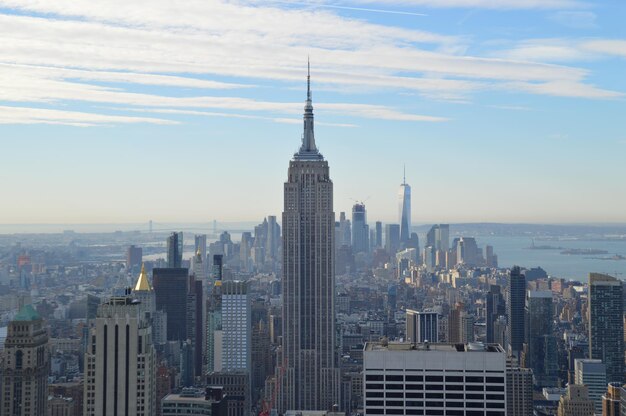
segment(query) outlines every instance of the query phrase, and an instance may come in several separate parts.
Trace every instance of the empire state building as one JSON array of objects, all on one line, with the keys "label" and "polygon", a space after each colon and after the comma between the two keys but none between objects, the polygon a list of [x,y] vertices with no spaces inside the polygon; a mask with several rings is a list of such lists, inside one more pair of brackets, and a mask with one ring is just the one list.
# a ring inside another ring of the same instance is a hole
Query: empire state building
[{"label": "empire state building", "polygon": [[279,390],[277,407],[281,413],[287,410],[329,410],[333,404],[339,404],[340,376],[335,345],[335,316],[334,233],[335,215],[333,209],[333,184],[330,178],[328,163],[316,147],[314,135],[314,121],[309,72],[307,79],[307,97],[304,109],[304,128],[301,147],[289,163],[288,178],[284,185],[283,240],[283,333],[282,356],[276,376],[276,383]]}]

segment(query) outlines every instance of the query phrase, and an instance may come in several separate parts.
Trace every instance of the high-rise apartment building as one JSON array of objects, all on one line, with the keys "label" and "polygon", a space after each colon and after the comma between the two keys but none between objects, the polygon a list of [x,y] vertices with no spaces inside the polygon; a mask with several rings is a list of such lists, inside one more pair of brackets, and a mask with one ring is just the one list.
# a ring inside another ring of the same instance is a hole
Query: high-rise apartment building
[{"label": "high-rise apartment building", "polygon": [[606,366],[607,376],[607,382],[617,382],[621,383],[625,382],[624,355],[624,338],[623,333],[624,329],[623,318],[623,286],[621,281],[611,276],[592,272],[589,277],[589,308],[588,306],[590,357],[601,360]]},{"label": "high-rise apartment building", "polygon": [[525,334],[525,306],[526,280],[524,275],[518,266],[514,266],[511,270],[508,283],[507,298],[507,315],[508,319],[507,334],[508,352],[519,359],[523,346]]},{"label": "high-rise apartment building", "polygon": [[156,306],[157,310],[162,310],[166,312],[167,316],[167,341],[181,341],[187,339],[187,299],[189,291],[188,268],[155,268],[153,271],[153,286],[155,294]]},{"label": "high-rise apartment building", "polygon": [[94,327],[91,329],[85,357],[84,416],[110,415],[149,416],[156,414],[156,356],[152,341],[151,325],[142,313],[140,306],[132,296],[114,297],[100,305]]},{"label": "high-rise apartment building", "polygon": [[560,398],[557,414],[559,416],[594,416],[594,408],[593,401],[588,398],[588,389],[586,385],[569,384],[567,387],[567,393]]},{"label": "high-rise apartment building", "polygon": [[369,227],[367,223],[367,216],[365,206],[363,203],[356,203],[352,209],[352,245],[353,253],[368,252],[369,250]]},{"label": "high-rise apartment building", "polygon": [[222,360],[221,371],[250,371],[251,367],[251,305],[246,282],[238,281],[228,281],[223,283],[221,287],[222,329]]},{"label": "high-rise apartment building", "polygon": [[601,413],[602,409],[602,395],[607,391],[607,367],[600,359],[576,359],[574,364],[575,368],[575,384],[584,385],[588,387],[589,399],[593,401],[594,407],[596,413]]},{"label": "high-rise apartment building", "polygon": [[410,309],[406,309],[406,342],[419,343],[430,342],[435,343],[439,342],[438,329],[439,331],[439,316],[437,312],[431,311],[425,311],[421,312]]},{"label": "high-rise apartment building", "polygon": [[411,187],[406,182],[406,176],[403,177],[403,182],[400,186],[398,194],[398,219],[400,226],[400,243],[405,244],[409,240],[411,232]]},{"label": "high-rise apartment building", "polygon": [[528,295],[526,301],[526,322],[525,320],[526,341],[524,351],[524,366],[528,368],[532,368],[535,380],[535,385],[539,387],[554,387],[558,385],[558,360],[556,344],[553,340],[553,296],[551,291],[528,291]]},{"label": "high-rise apartment building", "polygon": [[48,365],[49,358],[48,349],[48,335],[42,319],[31,305],[24,305],[8,325],[3,354],[4,358],[1,377],[2,383],[0,415],[15,416],[35,416],[46,415],[48,393],[47,389]]},{"label": "high-rise apartment building", "polygon": [[167,239],[167,260],[168,268],[178,268],[182,267],[183,245],[183,232],[172,232]]},{"label": "high-rise apartment building", "polygon": [[506,354],[500,345],[475,343],[467,344],[417,344],[409,343],[378,342],[365,344],[363,372],[364,408],[365,415],[483,415],[504,416],[506,412]]},{"label": "high-rise apartment building", "polygon": [[284,185],[283,240],[283,345],[276,376],[281,385],[278,407],[279,413],[289,409],[310,410],[330,409],[332,405],[339,403],[340,377],[337,352],[335,346],[335,282],[334,265],[335,215],[333,211],[333,184],[330,178],[328,163],[316,147],[314,135],[314,120],[309,75],[306,101],[304,109],[304,129],[301,147],[290,162],[287,180]]}]

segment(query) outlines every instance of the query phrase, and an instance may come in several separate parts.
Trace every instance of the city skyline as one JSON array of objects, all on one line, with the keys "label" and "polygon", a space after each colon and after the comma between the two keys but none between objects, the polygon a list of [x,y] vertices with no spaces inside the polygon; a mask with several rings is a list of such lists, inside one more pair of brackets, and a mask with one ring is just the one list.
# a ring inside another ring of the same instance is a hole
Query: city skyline
[{"label": "city skyline", "polygon": [[[8,41],[0,51],[0,71],[4,93],[0,98],[0,132],[11,156],[0,168],[5,188],[2,224],[163,222],[250,221],[280,212],[282,163],[297,148],[301,83],[309,54],[320,117],[318,132],[326,138],[321,150],[334,167],[336,212],[349,212],[354,200],[366,200],[369,219],[396,222],[395,194],[405,162],[408,182],[413,188],[414,224],[474,222],[583,223],[625,223],[626,188],[620,180],[626,173],[620,159],[626,147],[622,114],[625,85],[623,77],[626,37],[619,17],[625,5],[562,0],[542,2],[512,0],[495,3],[481,0],[352,1],[308,4],[280,2],[195,3],[182,10],[160,2],[99,6],[78,2],[0,2],[0,34]],[[154,198],[175,187],[187,200],[183,205],[175,197],[154,205]],[[144,45],[157,37],[161,40],[154,51]],[[427,204],[429,195],[437,195],[437,203]]]}]

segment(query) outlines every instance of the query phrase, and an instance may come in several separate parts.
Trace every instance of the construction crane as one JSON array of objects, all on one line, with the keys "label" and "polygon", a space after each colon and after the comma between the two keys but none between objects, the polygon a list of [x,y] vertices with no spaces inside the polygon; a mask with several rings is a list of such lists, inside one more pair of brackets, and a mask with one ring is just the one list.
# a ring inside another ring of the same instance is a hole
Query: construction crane
[{"label": "construction crane", "polygon": [[287,359],[285,358],[278,374],[275,385],[270,402],[263,400],[262,403],[262,410],[259,414],[259,416],[270,416],[271,412],[274,407],[276,403],[278,394],[283,382],[284,375],[287,365]]}]

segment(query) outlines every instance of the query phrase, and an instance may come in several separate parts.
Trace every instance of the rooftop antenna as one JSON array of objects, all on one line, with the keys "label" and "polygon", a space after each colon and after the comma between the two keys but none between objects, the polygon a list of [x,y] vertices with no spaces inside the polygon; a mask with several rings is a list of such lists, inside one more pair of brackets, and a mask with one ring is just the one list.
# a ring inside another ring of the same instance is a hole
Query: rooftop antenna
[{"label": "rooftop antenna", "polygon": [[403,164],[403,185],[406,185],[406,164]]}]

